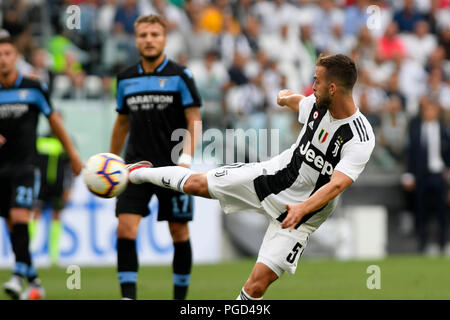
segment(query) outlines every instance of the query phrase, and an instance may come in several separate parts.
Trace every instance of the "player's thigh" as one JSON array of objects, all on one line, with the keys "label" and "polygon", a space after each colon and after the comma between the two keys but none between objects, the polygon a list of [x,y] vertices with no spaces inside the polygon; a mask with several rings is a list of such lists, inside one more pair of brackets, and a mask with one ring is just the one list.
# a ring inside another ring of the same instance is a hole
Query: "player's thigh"
[{"label": "player's thigh", "polygon": [[208,171],[207,173],[208,189],[212,198],[219,200],[221,206],[225,213],[229,213],[246,210],[255,210],[259,212],[264,212],[261,203],[256,194],[253,182],[255,178],[263,173],[263,168],[257,163],[251,163],[247,164],[241,163],[237,163],[224,166]]},{"label": "player's thigh", "polygon": [[296,270],[298,262],[307,244],[309,236],[308,232],[295,229],[296,230],[289,231],[289,229],[282,229],[280,223],[274,219],[271,219],[259,252],[257,262],[260,262],[266,265],[271,269],[279,276],[284,272],[294,274]]}]

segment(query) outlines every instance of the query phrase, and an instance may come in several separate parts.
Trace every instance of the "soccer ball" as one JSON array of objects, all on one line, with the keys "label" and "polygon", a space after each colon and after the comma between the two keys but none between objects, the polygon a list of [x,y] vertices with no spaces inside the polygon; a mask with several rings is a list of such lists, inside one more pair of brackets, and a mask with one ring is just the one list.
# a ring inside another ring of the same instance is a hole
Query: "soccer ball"
[{"label": "soccer ball", "polygon": [[88,159],[83,170],[82,176],[87,187],[91,192],[97,196],[104,198],[111,198],[117,196],[124,191],[128,182],[128,172],[124,160],[120,157],[111,153],[100,153],[92,156]]}]

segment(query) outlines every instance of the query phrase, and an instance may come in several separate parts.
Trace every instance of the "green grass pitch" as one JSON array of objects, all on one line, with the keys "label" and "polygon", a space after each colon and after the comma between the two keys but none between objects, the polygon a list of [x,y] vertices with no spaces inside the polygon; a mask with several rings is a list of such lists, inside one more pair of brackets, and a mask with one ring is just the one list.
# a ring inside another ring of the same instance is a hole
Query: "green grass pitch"
[{"label": "green grass pitch", "polygon": [[[418,256],[393,256],[383,260],[371,261],[339,261],[330,259],[302,258],[295,275],[285,274],[270,287],[264,298],[276,300],[329,299],[361,299],[365,300],[380,299],[450,299],[450,259],[445,257],[429,258]],[[47,299],[102,299],[120,299],[115,266],[109,267],[81,267],[81,290],[70,290],[65,286],[69,275],[64,267],[57,267],[37,269],[47,293]],[[188,299],[203,300],[234,300],[248,276],[256,259],[243,259],[212,265],[194,265]],[[170,266],[141,266],[138,277],[138,299],[167,300],[172,298],[172,275]],[[381,288],[369,290],[366,285],[367,279],[372,275],[367,273],[367,268],[371,265],[380,266],[381,276]],[[3,283],[9,279],[11,271],[2,269],[0,273],[0,282]],[[0,299],[8,298],[2,291]]]}]

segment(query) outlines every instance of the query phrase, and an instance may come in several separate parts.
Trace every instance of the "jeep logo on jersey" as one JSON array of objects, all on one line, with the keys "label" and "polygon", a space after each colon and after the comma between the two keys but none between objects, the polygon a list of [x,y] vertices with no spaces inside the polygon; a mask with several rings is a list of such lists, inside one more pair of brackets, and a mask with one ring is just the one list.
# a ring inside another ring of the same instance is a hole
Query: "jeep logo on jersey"
[{"label": "jeep logo on jersey", "polygon": [[309,140],[306,145],[300,145],[300,154],[304,156],[305,161],[320,172],[321,175],[327,175],[331,176],[334,170],[334,168],[332,164],[325,160],[324,159],[322,155],[318,154],[311,148],[310,149],[311,143]]},{"label": "jeep logo on jersey", "polygon": [[326,132],[323,128],[320,132],[319,136],[318,137],[319,142],[321,143],[325,142],[328,136],[328,132]]},{"label": "jeep logo on jersey", "polygon": [[164,88],[164,87],[166,83],[169,79],[167,78],[160,78],[156,79],[158,80],[160,88]]}]

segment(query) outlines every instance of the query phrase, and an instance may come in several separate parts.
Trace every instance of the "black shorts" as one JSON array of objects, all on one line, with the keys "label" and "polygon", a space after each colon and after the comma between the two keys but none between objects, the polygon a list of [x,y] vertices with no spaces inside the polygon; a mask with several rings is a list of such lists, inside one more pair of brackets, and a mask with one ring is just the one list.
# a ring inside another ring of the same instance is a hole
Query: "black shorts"
[{"label": "black shorts", "polygon": [[45,208],[47,204],[51,205],[53,209],[58,210],[62,210],[65,205],[64,201],[63,196],[64,189],[58,186],[52,185],[50,186],[42,186],[39,195],[34,204],[34,208],[41,210]]},{"label": "black shorts", "polygon": [[35,202],[34,206],[36,209],[43,210],[47,204],[51,205],[53,209],[58,210],[62,210],[65,206],[65,202],[63,196],[65,191],[71,188],[72,184],[72,173],[70,170],[66,170],[63,172],[63,176],[58,176],[54,184],[48,184],[46,177],[41,175],[41,186],[40,191],[38,197]]},{"label": "black shorts", "polygon": [[122,213],[128,213],[137,214],[144,217],[150,214],[149,203],[154,194],[157,196],[159,205],[158,208],[158,221],[181,222],[191,221],[193,218],[193,197],[189,195],[173,191],[169,189],[159,187],[149,183],[138,184],[140,185],[130,183],[122,194],[117,197],[116,208],[116,216]]},{"label": "black shorts", "polygon": [[9,213],[11,208],[22,208],[31,209],[39,191],[40,178],[39,170],[32,166],[27,166],[15,173],[10,177],[0,178],[0,217],[9,218]]}]

